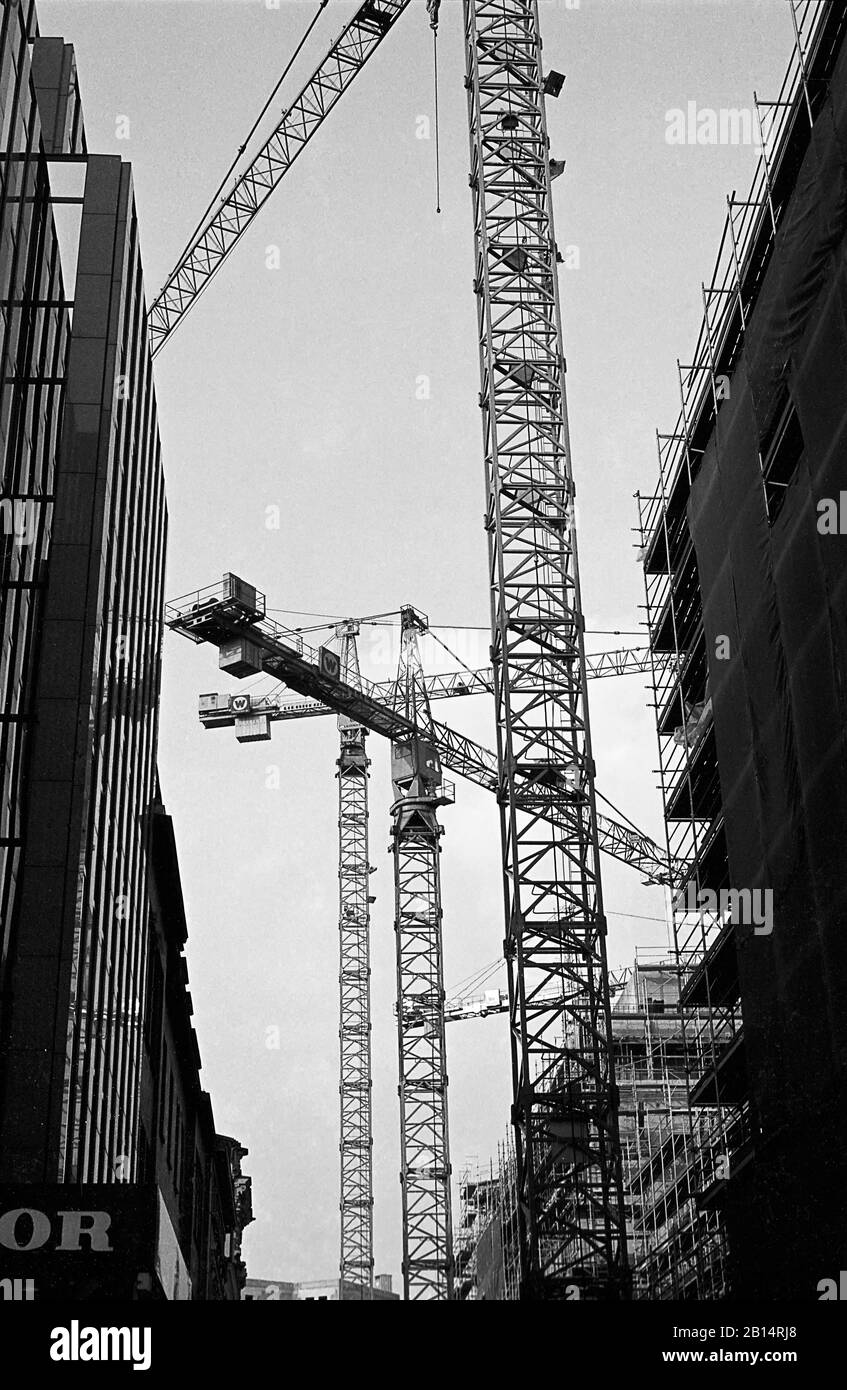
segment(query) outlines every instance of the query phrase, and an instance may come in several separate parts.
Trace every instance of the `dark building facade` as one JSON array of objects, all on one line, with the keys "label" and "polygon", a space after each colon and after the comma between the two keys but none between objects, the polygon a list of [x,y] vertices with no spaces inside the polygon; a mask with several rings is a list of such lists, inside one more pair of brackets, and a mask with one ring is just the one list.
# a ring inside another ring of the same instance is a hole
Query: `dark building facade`
[{"label": "dark building facade", "polygon": [[[166,509],[130,167],[116,157],[87,156],[81,167],[84,183],[72,307],[53,310],[62,351],[59,362],[19,350],[2,391],[12,399],[2,484],[43,517],[35,546],[23,547],[17,534],[6,538],[3,602],[15,672],[3,681],[18,743],[8,794],[14,813],[14,843],[5,847],[0,1176],[17,1180],[98,1182],[135,1177],[148,891],[145,842],[154,790]],[[29,143],[35,142],[36,108],[45,109],[50,135],[42,133],[33,181],[44,188],[40,232],[30,230],[25,249],[29,278],[7,295],[10,320],[32,327],[47,315],[38,267],[49,241],[52,292],[61,303],[61,283],[49,206],[49,156],[80,140],[72,56],[62,40],[34,40],[31,67],[15,33],[22,6],[3,9],[4,52],[19,46],[16,129],[30,92]],[[12,197],[4,207],[4,232],[20,215]],[[40,440],[39,414],[52,408],[52,427]],[[31,470],[35,450],[41,473]]]},{"label": "dark building facade", "polygon": [[0,1183],[0,1293],[5,1299],[30,1288],[32,1300],[103,1299],[114,1301],[239,1301],[247,1278],[241,1251],[243,1231],[252,1219],[251,1184],[241,1167],[247,1152],[236,1140],[216,1132],[210,1096],[201,1086],[200,1063],[184,949],[187,932],[173,826],[159,800],[153,808],[149,876],[150,904],[139,1114],[139,1147],[136,1178],[130,1182],[119,1173],[108,1182]]},{"label": "dark building facade", "polygon": [[151,907],[139,1131],[139,1182],[153,1184],[159,1195],[159,1228],[170,1236],[168,1248],[180,1251],[170,1266],[181,1291],[187,1285],[194,1300],[238,1300],[247,1276],[241,1253],[241,1236],[252,1215],[250,1180],[242,1174],[241,1162],[248,1152],[234,1139],[216,1134],[210,1096],[201,1086],[199,1045],[191,1019],[193,1013],[184,948],[188,936],[172,821],[159,801],[154,808],[151,843]]},{"label": "dark building facade", "polygon": [[[2,467],[0,557],[0,793],[0,1253],[14,1268],[0,1274],[30,1277],[26,1261],[49,1248],[63,1209],[84,1212],[80,1227],[112,1231],[112,1276],[98,1274],[92,1240],[79,1241],[78,1259],[40,1260],[38,1295],[238,1299],[245,1276],[240,1233],[250,1217],[250,1184],[239,1166],[247,1150],[216,1131],[209,1096],[201,1087],[183,947],[187,933],[172,826],[161,805],[156,765],[167,512],[131,169],[121,158],[87,153],[72,48],[60,39],[40,39],[33,4],[23,1],[0,9],[0,326],[4,369],[0,392]],[[74,286],[64,282],[52,189],[58,164],[76,173],[76,192],[61,199],[76,211]]]},{"label": "dark building facade", "polygon": [[681,375],[682,414],[673,434],[659,437],[660,485],[654,497],[639,499],[665,811],[676,886],[675,933],[681,976],[680,1003],[697,1065],[689,1074],[690,1127],[700,1225],[697,1260],[677,1296],[816,1300],[821,1280],[838,1277],[847,1245],[847,879],[844,850],[847,833],[847,516],[840,535],[831,518],[847,491],[847,5],[798,6],[803,23],[750,195],[731,201],[721,255],[705,294],[706,317],[693,362]]},{"label": "dark building facade", "polygon": [[[2,645],[0,649],[0,1000],[5,992],[12,925],[15,918],[20,881],[23,835],[23,771],[28,744],[31,685],[36,656],[36,634],[51,527],[57,451],[70,339],[70,317],[51,205],[51,193],[41,154],[46,146],[66,153],[83,152],[85,144],[71,50],[63,45],[49,55],[58,61],[64,98],[61,117],[42,49],[31,57],[30,37],[35,25],[32,7],[21,4],[0,9],[0,246],[0,346],[4,374],[0,391],[0,446],[2,465],[0,492],[0,587],[2,594]],[[41,116],[49,106],[54,119],[45,134]]]}]

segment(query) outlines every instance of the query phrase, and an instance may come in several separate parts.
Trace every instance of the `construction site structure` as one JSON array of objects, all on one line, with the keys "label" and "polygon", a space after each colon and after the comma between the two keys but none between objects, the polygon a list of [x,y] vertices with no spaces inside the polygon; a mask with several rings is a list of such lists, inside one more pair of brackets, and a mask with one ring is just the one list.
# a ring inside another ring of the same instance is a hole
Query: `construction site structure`
[{"label": "construction site structure", "polygon": [[[678,1250],[664,1278],[688,1297],[707,1299],[727,1296],[729,1247],[725,1211],[729,1176],[751,1168],[757,1122],[752,1103],[739,974],[739,894],[732,886],[722,777],[740,779],[720,766],[713,699],[731,659],[746,665],[754,659],[739,655],[741,622],[734,599],[723,608],[732,612],[732,637],[715,641],[704,618],[704,582],[717,615],[714,576],[703,579],[691,522],[696,481],[701,498],[708,490],[706,458],[717,447],[723,473],[733,472],[739,488],[748,462],[727,428],[739,394],[750,399],[754,483],[749,491],[763,507],[760,549],[788,572],[793,564],[775,546],[772,532],[805,449],[790,376],[789,334],[780,339],[769,363],[750,367],[759,342],[778,338],[773,323],[791,320],[796,335],[813,300],[813,277],[799,256],[790,273],[798,279],[795,310],[789,307],[780,267],[773,268],[804,154],[815,142],[817,118],[826,101],[847,18],[845,5],[790,0],[791,58],[778,95],[773,101],[754,100],[762,148],[747,197],[730,196],[717,259],[708,283],[701,286],[703,319],[690,363],[677,363],[681,412],[670,434],[657,433],[659,483],[651,496],[637,495],[640,557],[643,564],[648,638],[655,660],[652,689],[671,881],[673,935],[687,1075],[686,1133],[678,1140],[700,1196],[684,1255]],[[741,709],[767,696],[745,692],[723,717],[742,747]],[[747,859],[740,883],[775,882],[777,871]],[[817,274],[832,243],[828,230],[815,249],[811,240],[802,243]],[[766,289],[769,267],[779,285],[779,309],[770,324],[774,291]],[[794,224],[813,225],[815,214],[809,205],[793,213]],[[750,348],[747,335],[764,294],[764,304]],[[697,512],[701,552],[708,533],[705,519]],[[831,174],[820,174],[823,202],[829,195]],[[721,555],[730,553],[728,536],[720,530]],[[807,179],[802,196],[813,199],[815,181]],[[814,569],[815,558],[804,552],[802,568]],[[768,373],[777,386],[764,390],[760,382]],[[758,590],[748,584],[748,603],[756,602]],[[732,567],[726,566],[729,585],[737,584]],[[778,658],[784,667],[788,656],[781,645]]]},{"label": "construction site structure", "polygon": [[[271,736],[271,724],[278,718],[312,717],[318,707],[325,712],[344,710],[373,732],[402,739],[409,736],[413,727],[396,708],[396,682],[373,683],[361,676],[355,689],[340,680],[337,667],[338,657],[327,648],[311,649],[300,633],[264,617],[264,595],[229,573],[218,583],[175,600],[166,608],[168,625],[198,641],[204,613],[225,614],[230,592],[240,585],[261,607],[259,635],[273,640],[271,676],[285,670],[284,684],[294,692],[294,697],[217,693],[200,694],[198,712],[204,728],[233,727],[238,742],[267,741]],[[597,813],[596,824],[600,849],[643,875],[647,884],[667,884],[670,876],[667,853],[633,823]],[[496,754],[440,722],[430,721],[443,766],[495,794],[500,786]],[[232,637],[245,627],[245,613],[234,609],[225,616]],[[558,825],[556,804],[545,798],[539,806],[540,817]],[[436,689],[443,692],[450,677],[435,677]],[[425,678],[428,694],[434,678]]]},{"label": "construction site structure", "polygon": [[456,1298],[462,1301],[517,1301],[520,1296],[519,1238],[517,1214],[518,1197],[514,1144],[511,1134],[498,1147],[496,1165],[493,1160],[485,1167],[469,1164],[462,1172],[459,1183],[459,1216],[456,1232]]},{"label": "construction site structure", "polygon": [[617,1075],[621,1101],[620,1114],[634,1279],[633,1297],[647,1301],[674,1300],[718,1296],[724,1280],[724,1253],[721,1244],[712,1241],[704,1249],[698,1245],[700,1179],[696,1148],[689,1130],[687,1076],[702,1063],[702,1041],[687,1030],[679,1001],[679,970],[672,951],[638,950],[627,985],[613,1007],[613,1029]]},{"label": "construction site structure", "polygon": [[[272,720],[282,720],[333,715],[333,711],[319,700],[299,698],[283,685],[278,685],[264,696],[250,695],[250,712],[256,717],[265,715]],[[493,694],[493,674],[490,667],[474,670],[465,667],[456,671],[423,676],[428,701],[469,696]],[[598,679],[635,674],[651,674],[654,661],[647,647],[631,649],[620,649],[586,655],[586,674],[588,679]],[[230,697],[220,695],[211,705],[201,704],[201,720],[205,723],[237,725],[236,714],[245,712],[242,695],[237,697],[238,704],[233,710]],[[370,691],[374,697],[389,705],[395,701],[396,681],[371,682]],[[226,721],[221,717],[228,709],[234,716]],[[208,696],[203,700],[213,700]]]},{"label": "construction site structure", "polygon": [[563,75],[543,68],[536,0],[464,0],[464,14],[482,417],[491,608],[491,624],[511,1039],[522,1297],[529,1300],[560,1300],[574,1284],[589,1298],[614,1299],[628,1294],[625,1220],[594,785],[565,384],[566,376],[550,179],[564,167],[551,159],[544,95],[559,95]]},{"label": "construction site structure", "polygon": [[[340,750],[337,766],[339,806],[339,903],[340,1193],[341,1228],[340,1283],[360,1288],[362,1298],[373,1298],[373,1218],[370,951],[370,865],[368,835],[368,789],[370,761],[366,751],[367,730],[346,715],[338,715]],[[336,631],[340,642],[340,673],[354,689],[360,679],[356,638],[360,627],[354,621],[340,623]]]},{"label": "construction site structure", "polygon": [[[620,1090],[620,1119],[629,1246],[633,1270],[633,1298],[652,1301],[718,1296],[724,1282],[723,1249],[716,1241],[703,1250],[697,1247],[699,1178],[698,1154],[689,1134],[686,1076],[696,1062],[687,1052],[698,1045],[685,1035],[679,1003],[679,972],[673,955],[665,951],[637,950],[634,966],[618,974],[619,987],[612,1011],[612,1031],[617,1082]],[[508,1143],[499,1147],[497,1164],[464,1170],[459,1183],[459,1216],[456,1233],[457,1297],[464,1300],[510,1300],[518,1297],[516,1212],[517,1194],[514,1156]],[[497,1012],[491,991],[491,1009],[480,1014],[448,1010],[448,1018],[470,1018]],[[575,1284],[568,1297],[578,1299],[582,1292]]]},{"label": "construction site structure", "polygon": [[[357,730],[370,727],[392,741],[392,773],[396,795],[393,830],[398,933],[398,1023],[402,1078],[407,1057],[425,1077],[429,1110],[417,1101],[413,1121],[403,1120],[404,1133],[419,1123],[433,1161],[413,1163],[429,1199],[410,1203],[404,1157],[404,1198],[409,1203],[404,1222],[410,1297],[442,1297],[451,1277],[446,1086],[443,1034],[445,1015],[441,957],[441,918],[436,807],[453,799],[452,786],[443,779],[442,765],[448,763],[492,791],[497,787],[490,753],[432,719],[417,639],[427,621],[411,607],[403,608],[400,668],[389,707],[374,699],[374,687],[360,674],[355,648],[356,623],[351,620],[336,631],[345,645],[341,655],[327,647],[312,650],[298,633],[267,618],[265,596],[233,574],[226,574],[221,582],[167,605],[167,625],[196,642],[207,641],[218,648],[220,668],[239,679],[265,672],[311,700],[319,700],[342,715],[342,742],[365,748]],[[270,738],[269,715],[256,714],[249,695],[226,698],[225,715],[218,696],[201,697],[207,728],[233,723],[242,742]],[[359,902],[360,921],[364,921],[367,855],[362,834],[365,828],[367,766],[363,751],[355,755],[352,872],[343,878]],[[353,985],[359,991],[352,1025],[358,1084],[362,1081],[363,1052],[362,933],[354,926],[348,941],[342,907],[342,954],[348,944],[355,952]],[[347,1135],[362,1160],[357,1171],[363,1181],[364,1159],[356,1143],[363,1137],[364,1111],[355,1106],[342,1112],[342,1146]],[[538,995],[534,1008],[566,1012],[572,987],[557,976],[559,994]],[[559,1138],[555,1158],[574,1158],[576,1137],[571,1126]],[[423,1234],[413,1250],[408,1234],[420,1216],[421,1230],[432,1232],[431,1247],[424,1252]],[[411,1272],[418,1257],[432,1273],[416,1284]],[[414,1087],[402,1091],[402,1115],[411,1115]],[[558,827],[555,806],[547,802],[538,811]],[[632,862],[642,867],[640,851]]]},{"label": "construction site structure", "polygon": [[[463,0],[482,414],[490,572],[493,685],[497,728],[497,759],[491,771],[500,806],[516,1157],[518,1179],[522,1298],[552,1300],[576,1283],[585,1297],[617,1298],[628,1294],[625,1220],[613,1061],[593,758],[588,721],[583,617],[578,574],[564,357],[551,186],[565,164],[551,157],[544,98],[559,96],[564,76],[542,66],[537,0]],[[298,154],[398,18],[409,0],[366,0],[267,142],[206,214],[148,317],[155,351],[194,304]],[[228,669],[251,668],[250,652],[235,652]],[[452,735],[448,741],[461,758],[473,750]],[[437,29],[438,5],[429,6],[432,28]]]},{"label": "construction site structure", "polygon": [[[443,779],[420,658],[417,634],[426,630],[427,620],[409,605],[401,610],[401,649],[395,701],[405,718],[421,732],[408,739],[391,741],[391,775],[396,799],[392,807],[391,848],[394,868],[401,1161],[402,1224],[404,1297],[409,1301],[450,1300],[453,1296],[453,1261],[450,1165],[442,942],[441,835],[437,809],[455,800],[453,785]],[[409,1026],[409,1018],[424,1013],[427,1027]]]},{"label": "construction site structure", "polygon": [[[270,136],[227,188],[226,177],[219,186],[217,200],[213,200],[159,294],[149,307],[148,326],[154,358],[209,284],[280,181],[409,4],[409,0],[364,0],[292,104],[285,110]],[[298,54],[328,0],[322,1],[294,56]],[[261,115],[270,107],[270,99]]]}]

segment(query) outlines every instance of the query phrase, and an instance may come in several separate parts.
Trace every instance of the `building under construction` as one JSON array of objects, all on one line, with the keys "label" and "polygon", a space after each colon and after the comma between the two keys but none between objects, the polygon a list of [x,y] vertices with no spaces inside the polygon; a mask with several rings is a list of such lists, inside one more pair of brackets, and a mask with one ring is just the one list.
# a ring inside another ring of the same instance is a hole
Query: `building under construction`
[{"label": "building under construction", "polygon": [[[408,603],[401,610],[397,678],[376,684],[361,676],[355,638],[366,618],[344,619],[313,649],[221,555],[217,581],[164,605],[165,509],[152,365],[301,152],[412,1],[363,0],[259,151],[248,153],[278,84],[147,314],[129,169],[120,159],[86,154],[69,47],[38,42],[32,2],[2,10],[4,180],[0,192],[5,380],[2,417],[4,527],[0,590],[11,668],[0,672],[6,762],[0,846],[0,1135],[8,1183],[162,1184],[159,1227],[183,1246],[160,1280],[162,1296],[238,1297],[245,1280],[239,1238],[252,1214],[240,1143],[216,1134],[200,1085],[184,958],[185,922],[173,834],[160,802],[156,769],[161,624],[214,652],[224,676],[274,680],[274,692],[200,696],[202,725],[234,727],[240,743],[269,740],[273,720],[331,713],[337,719],[340,1129],[340,1279],[316,1284],[254,1281],[250,1301],[370,1301],[392,1295],[374,1279],[368,735],[390,743],[403,1294],[407,1300],[593,1301],[815,1298],[819,1280],[843,1264],[847,1054],[844,842],[847,690],[847,491],[841,489],[847,390],[847,0],[787,0],[795,43],[781,92],[755,104],[762,154],[750,194],[732,197],[692,362],[679,368],[681,411],[671,433],[658,435],[659,487],[638,500],[649,652],[586,654],[552,184],[566,165],[552,153],[546,114],[565,77],[543,59],[538,0],[463,0],[469,177],[490,622],[490,667],[428,678],[418,645],[430,621]],[[487,1172],[464,1177],[454,1234],[446,1023],[466,1015],[444,992],[441,812],[455,800],[448,770],[487,790],[498,809],[506,989],[487,1010],[509,1015],[511,1134]],[[662,850],[621,814],[598,809],[588,679],[650,669],[667,840]],[[673,949],[638,956],[623,980],[610,977],[601,865],[605,852],[671,892]],[[81,210],[74,302],[65,297],[51,206],[50,161],[85,166],[82,193],[53,200]],[[491,698],[492,750],[434,718],[435,699],[486,692]],[[436,55],[440,0],[426,0]]]},{"label": "building under construction", "polygon": [[697,1249],[725,1248],[725,1276],[700,1288],[699,1297],[815,1298],[818,1282],[843,1266],[845,1223],[844,1153],[847,1146],[847,1050],[844,828],[847,823],[847,765],[843,732],[847,718],[847,551],[843,519],[847,430],[847,60],[844,5],[795,5],[796,45],[782,89],[773,102],[756,101],[763,151],[749,195],[730,198],[718,260],[703,290],[704,321],[690,365],[679,365],[681,410],[672,432],[658,435],[659,483],[653,496],[638,498],[647,622],[654,659],[654,697],[669,854],[675,870],[674,929],[688,1075],[688,1128],[698,1192]]},{"label": "building under construction", "polygon": [[[633,1274],[633,1298],[647,1300],[722,1297],[725,1277],[724,1249],[719,1239],[703,1238],[697,1201],[698,1189],[697,1151],[690,1133],[686,1078],[698,1065],[688,1052],[700,1042],[685,1032],[679,1002],[679,970],[672,954],[640,950],[615,1002],[612,1014],[615,1071],[620,1093],[620,1125],[627,1204],[627,1235]],[[459,1183],[460,1209],[457,1231],[457,1297],[466,1300],[515,1300],[519,1295],[515,1170],[513,1149],[507,1140],[500,1148],[496,1165],[464,1171]],[[582,1294],[574,1284],[570,1297]]]},{"label": "building under construction", "polygon": [[[741,1291],[814,1296],[823,1263],[837,1268],[839,1233],[826,1245],[824,1217],[841,1208],[833,1156],[842,1149],[844,1053],[835,1005],[845,982],[838,885],[841,651],[839,542],[818,527],[820,497],[838,498],[837,445],[843,408],[842,295],[845,4],[790,3],[795,45],[781,92],[755,103],[763,154],[748,198],[731,197],[717,268],[703,290],[704,324],[692,366],[680,367],[681,417],[671,436],[659,436],[660,486],[638,507],[668,846],[661,876],[675,890],[671,982],[611,1010],[598,856],[604,844],[585,705],[586,664],[576,559],[550,182],[562,169],[547,153],[543,97],[558,95],[562,75],[541,70],[535,10],[521,3],[466,4],[467,70],[489,552],[494,591],[490,680],[498,745],[493,755],[431,719],[428,688],[409,634],[427,625],[413,609],[404,609],[404,659],[388,691],[343,674],[340,657],[268,619],[263,595],[231,574],[168,607],[171,629],[218,648],[220,668],[239,679],[268,672],[295,693],[393,741],[394,839],[405,1297],[442,1299],[483,1288],[483,1296],[526,1299],[725,1298]],[[498,1158],[498,1174],[466,1183],[458,1259],[452,1249],[437,807],[450,801],[443,766],[494,790],[500,803],[515,1143]],[[194,296],[223,257],[211,235],[198,240],[152,310],[160,346]],[[369,1181],[363,1165],[354,1185],[361,1219],[349,1223],[349,1267],[368,1279]],[[235,723],[252,712],[249,697],[207,696],[204,723]],[[826,1140],[816,1179],[799,1192],[809,1125]],[[615,826],[619,858],[650,860],[644,837]],[[209,223],[216,236],[240,235],[235,206]],[[354,1108],[348,1130],[365,1156],[364,1111]],[[341,932],[367,930],[364,884],[359,908]],[[761,1223],[780,1257],[761,1261]],[[811,695],[821,660],[830,685]],[[805,1084],[815,1058],[827,1058],[810,1087]]]}]

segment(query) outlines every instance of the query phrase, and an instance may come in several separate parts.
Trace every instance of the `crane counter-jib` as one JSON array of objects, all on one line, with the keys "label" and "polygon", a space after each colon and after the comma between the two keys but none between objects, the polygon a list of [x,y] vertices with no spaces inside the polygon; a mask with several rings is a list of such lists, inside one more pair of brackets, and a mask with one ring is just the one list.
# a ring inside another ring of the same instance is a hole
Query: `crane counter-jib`
[{"label": "crane counter-jib", "polygon": [[[327,648],[314,649],[304,642],[300,635],[265,617],[263,595],[234,576],[225,575],[221,584],[195,592],[166,606],[166,625],[197,643],[205,641],[219,648],[219,668],[239,679],[264,672],[272,674],[293,690],[350,717],[368,729],[401,743],[421,736],[415,724],[374,696],[377,687],[360,677],[361,690],[341,679],[338,655]],[[491,767],[486,766],[488,759],[477,759],[482,765],[481,770],[496,777],[496,761],[491,754]],[[452,742],[449,731],[445,731],[448,746]]]}]

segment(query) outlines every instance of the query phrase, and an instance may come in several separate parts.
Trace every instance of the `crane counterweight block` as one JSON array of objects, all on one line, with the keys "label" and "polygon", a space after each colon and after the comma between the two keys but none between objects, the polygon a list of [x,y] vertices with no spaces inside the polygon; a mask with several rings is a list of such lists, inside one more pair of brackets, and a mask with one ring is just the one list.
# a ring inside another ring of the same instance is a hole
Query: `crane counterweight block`
[{"label": "crane counterweight block", "polygon": [[260,647],[246,637],[236,637],[222,644],[219,650],[219,668],[238,679],[261,673],[264,663],[264,656]]}]

